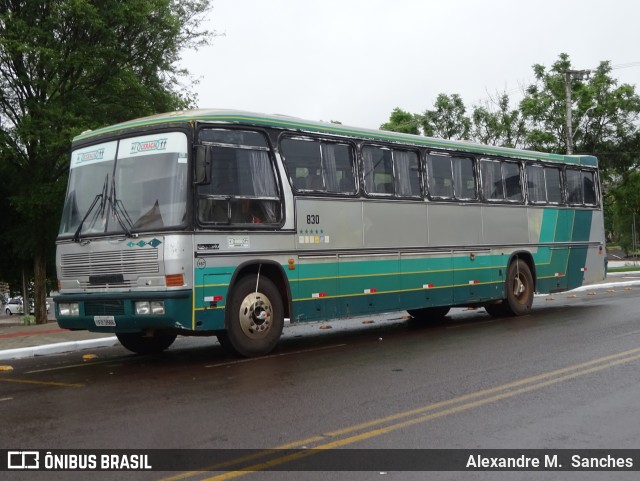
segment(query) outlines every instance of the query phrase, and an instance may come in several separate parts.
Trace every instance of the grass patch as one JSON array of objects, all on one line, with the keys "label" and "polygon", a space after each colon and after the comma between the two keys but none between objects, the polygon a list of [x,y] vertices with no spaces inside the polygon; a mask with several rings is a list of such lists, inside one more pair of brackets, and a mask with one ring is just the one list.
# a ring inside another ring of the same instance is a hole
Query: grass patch
[{"label": "grass patch", "polygon": [[611,273],[630,272],[640,271],[640,264],[637,266],[632,266],[617,268],[609,268],[608,267],[607,272]]}]

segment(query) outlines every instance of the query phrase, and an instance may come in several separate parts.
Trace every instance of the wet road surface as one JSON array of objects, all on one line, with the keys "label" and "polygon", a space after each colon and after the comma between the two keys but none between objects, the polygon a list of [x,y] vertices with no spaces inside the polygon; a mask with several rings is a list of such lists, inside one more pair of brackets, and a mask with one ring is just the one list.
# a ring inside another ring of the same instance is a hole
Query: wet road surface
[{"label": "wet road surface", "polygon": [[[453,310],[444,322],[420,326],[406,319],[405,313],[290,327],[273,355],[257,359],[230,358],[211,338],[181,338],[162,356],[136,356],[119,347],[11,362],[14,371],[0,374],[0,406],[3,422],[0,449],[115,449],[257,449],[276,448],[475,449],[506,448],[529,449],[619,449],[640,447],[640,303],[638,288],[536,297],[533,314],[519,318],[492,319],[482,310]],[[290,472],[280,454],[268,457],[286,471],[221,474],[217,472],[56,473],[56,479],[210,479],[408,479],[637,479],[637,473],[480,472],[476,473],[372,472]],[[37,472],[6,479],[51,479],[51,473]]]}]

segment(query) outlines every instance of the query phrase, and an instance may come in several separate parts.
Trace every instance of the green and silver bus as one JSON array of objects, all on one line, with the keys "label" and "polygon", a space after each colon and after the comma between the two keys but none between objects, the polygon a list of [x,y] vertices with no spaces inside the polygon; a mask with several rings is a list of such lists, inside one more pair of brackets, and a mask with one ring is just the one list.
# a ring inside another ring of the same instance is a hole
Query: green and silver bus
[{"label": "green and silver bus", "polygon": [[57,321],[63,328],[115,333],[124,346],[135,353],[155,353],[168,348],[178,335],[215,335],[223,345],[244,356],[264,355],[276,347],[285,324],[404,310],[417,319],[440,319],[454,306],[482,306],[493,316],[523,315],[531,311],[534,294],[564,291],[605,278],[606,264],[602,205],[597,158],[585,155],[564,156],[321,123],[282,116],[223,110],[192,110],[139,119],[79,135],[73,140],[68,187],[57,243],[57,272],[60,290],[55,300]]}]

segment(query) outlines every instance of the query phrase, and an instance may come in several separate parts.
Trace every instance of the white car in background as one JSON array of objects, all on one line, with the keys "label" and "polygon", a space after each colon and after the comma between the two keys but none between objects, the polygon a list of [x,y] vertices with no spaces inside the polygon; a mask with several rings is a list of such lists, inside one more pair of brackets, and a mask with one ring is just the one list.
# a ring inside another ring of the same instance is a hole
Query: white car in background
[{"label": "white car in background", "polygon": [[[23,314],[24,311],[22,298],[17,297],[9,300],[9,301],[4,307],[5,312],[8,316],[15,314]],[[31,302],[30,309],[30,313],[33,314],[34,312],[34,306]],[[49,314],[49,303],[47,300],[46,305],[46,310]]]},{"label": "white car in background", "polygon": [[5,312],[7,315],[22,314],[23,312],[23,303],[21,298],[11,298],[5,306]]}]

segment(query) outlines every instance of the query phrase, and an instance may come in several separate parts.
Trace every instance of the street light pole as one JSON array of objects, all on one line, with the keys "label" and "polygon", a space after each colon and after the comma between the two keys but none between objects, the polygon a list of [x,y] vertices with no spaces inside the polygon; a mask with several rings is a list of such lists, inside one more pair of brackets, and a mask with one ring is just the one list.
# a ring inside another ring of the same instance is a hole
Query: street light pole
[{"label": "street light pole", "polygon": [[575,79],[584,80],[588,79],[591,72],[591,70],[568,70],[570,69],[564,71],[565,79],[566,111],[566,147],[567,155],[573,155],[573,138],[572,115],[572,80]]}]

